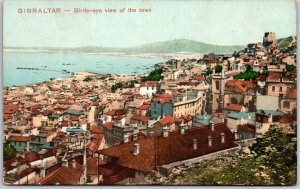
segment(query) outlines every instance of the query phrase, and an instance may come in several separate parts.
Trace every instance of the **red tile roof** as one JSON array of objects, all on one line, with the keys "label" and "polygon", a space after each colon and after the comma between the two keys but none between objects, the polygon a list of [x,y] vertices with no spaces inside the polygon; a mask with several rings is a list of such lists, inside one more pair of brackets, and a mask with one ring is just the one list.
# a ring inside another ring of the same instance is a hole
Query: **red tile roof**
[{"label": "red tile roof", "polygon": [[95,125],[91,125],[90,129],[92,133],[103,134],[104,134],[104,131],[99,127]]},{"label": "red tile roof", "polygon": [[142,110],[146,110],[150,108],[152,106],[148,104],[146,105],[142,105],[138,107],[137,108],[137,109]]},{"label": "red tile roof", "polygon": [[206,79],[204,77],[200,75],[197,75],[193,77],[193,81],[194,80],[202,81]]},{"label": "red tile roof", "polygon": [[285,124],[290,123],[294,123],[292,122],[297,121],[297,116],[293,115],[284,115],[280,117],[279,122]]},{"label": "red tile roof", "polygon": [[115,109],[110,111],[104,114],[114,116],[125,115],[126,114],[126,110],[122,109]]},{"label": "red tile roof", "polygon": [[262,76],[257,77],[256,80],[259,81],[266,81],[266,76],[264,75],[260,75]]},{"label": "red tile roof", "polygon": [[150,121],[149,120],[149,118],[148,117],[143,115],[133,114],[131,118],[129,119],[136,120],[146,122]]},{"label": "red tile roof", "polygon": [[230,91],[233,91],[241,93],[247,92],[248,90],[256,88],[256,86],[253,82],[249,81],[237,80],[231,80],[227,81],[226,85],[226,89]]},{"label": "red tile roof", "polygon": [[104,124],[104,128],[105,127],[110,130],[112,130],[112,128],[115,123],[116,122],[107,122]]},{"label": "red tile roof", "polygon": [[9,141],[24,142],[30,141],[30,140],[34,139],[34,136],[19,136],[15,135],[17,136],[8,136],[10,137],[6,140]]},{"label": "red tile roof", "polygon": [[159,123],[163,126],[165,126],[169,124],[173,124],[175,121],[175,120],[172,116],[168,115],[163,118],[159,120]]},{"label": "red tile roof", "polygon": [[48,116],[52,114],[54,111],[52,110],[46,110],[41,113],[45,116]]},{"label": "red tile roof", "polygon": [[[97,157],[91,157],[87,158],[87,175],[98,175],[98,168],[99,166],[99,174],[101,174],[101,166],[105,165],[107,162]],[[98,166],[96,166],[97,164]]]},{"label": "red tile roof", "polygon": [[224,108],[224,110],[237,111],[241,111],[244,106],[239,104],[230,104]]},{"label": "red tile roof", "polygon": [[54,185],[57,183],[59,183],[61,185],[74,185],[78,184],[82,173],[83,173],[83,166],[80,164],[76,162],[76,168],[72,167],[72,162],[68,162],[68,167],[62,166],[58,169],[54,171],[47,175],[43,178],[38,181],[37,180],[37,184],[42,185]]},{"label": "red tile roof", "polygon": [[145,81],[147,82],[143,82],[142,81],[141,86],[151,87],[155,87],[159,84],[158,83],[157,81]]},{"label": "red tile roof", "polygon": [[119,121],[120,120],[126,117],[126,115],[119,115],[116,117]]},{"label": "red tile roof", "polygon": [[277,73],[276,73],[269,75],[267,78],[267,80],[279,80],[281,77],[281,75]]},{"label": "red tile roof", "polygon": [[[155,170],[157,166],[193,158],[229,148],[234,147],[234,135],[225,125],[221,124],[215,126],[215,130],[213,131],[208,127],[199,127],[186,130],[185,134],[181,134],[178,132],[169,133],[168,137],[159,136],[143,138],[127,143],[105,149],[100,151],[101,154],[108,156],[117,158],[116,163],[118,165],[137,170],[144,171],[148,171]],[[139,144],[139,154],[135,155],[133,154],[134,144]],[[198,145],[197,150],[193,150],[193,139],[197,139]],[[208,136],[212,136],[212,146],[208,147]],[[221,133],[225,133],[225,143],[221,143]]]},{"label": "red tile roof", "polygon": [[98,150],[101,143],[104,137],[104,134],[94,134],[91,138],[91,140],[89,144],[88,145],[88,149],[93,152],[97,151]]},{"label": "red tile roof", "polygon": [[39,159],[38,154],[37,152],[31,151],[29,153],[28,151],[25,155],[25,160],[28,162],[32,162]]},{"label": "red tile roof", "polygon": [[190,115],[187,115],[183,116],[183,118],[185,121],[189,121],[193,119],[194,118]]}]

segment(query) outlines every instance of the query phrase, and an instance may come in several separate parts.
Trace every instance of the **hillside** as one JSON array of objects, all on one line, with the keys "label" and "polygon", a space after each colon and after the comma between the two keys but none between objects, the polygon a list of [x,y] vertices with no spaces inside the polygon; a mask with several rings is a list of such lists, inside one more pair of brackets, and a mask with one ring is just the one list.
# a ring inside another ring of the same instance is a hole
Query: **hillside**
[{"label": "hillside", "polygon": [[5,47],[5,49],[26,50],[30,49],[31,50],[39,50],[62,51],[86,52],[90,53],[107,53],[112,52],[117,53],[115,52],[126,53],[157,53],[155,54],[164,53],[182,53],[180,52],[189,53],[199,53],[201,54],[213,52],[216,53],[232,53],[236,51],[240,50],[244,48],[243,46],[227,46],[213,45],[199,42],[191,40],[180,39],[178,40],[173,40],[161,42],[152,43],[140,46],[129,48],[123,48],[101,47],[91,46],[72,48],[65,48],[53,47],[49,48],[45,47],[30,48],[22,47]]},{"label": "hillside", "polygon": [[243,46],[227,46],[213,45],[195,41],[191,40],[181,39],[177,39],[179,40],[173,40],[161,42],[158,42],[145,45],[130,49],[127,49],[136,52],[141,52],[146,53],[144,52],[155,53],[176,53],[183,52],[202,53],[208,53],[212,52],[219,53],[232,53],[232,52],[240,50],[244,48]]},{"label": "hillside", "polygon": [[278,48],[283,49],[283,48],[287,48],[291,43],[292,41],[293,43],[293,38],[295,37],[291,36],[290,37],[277,39],[277,44]]}]

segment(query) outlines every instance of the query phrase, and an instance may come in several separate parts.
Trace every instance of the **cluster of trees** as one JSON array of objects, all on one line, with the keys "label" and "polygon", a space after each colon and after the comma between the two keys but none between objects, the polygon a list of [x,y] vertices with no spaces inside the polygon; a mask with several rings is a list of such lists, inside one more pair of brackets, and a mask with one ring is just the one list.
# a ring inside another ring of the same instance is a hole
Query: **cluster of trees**
[{"label": "cluster of trees", "polygon": [[296,68],[294,67],[296,66],[292,65],[287,64],[286,66],[286,70],[289,72],[294,70]]},{"label": "cluster of trees", "polygon": [[148,81],[158,81],[164,78],[163,77],[161,74],[163,73],[163,70],[162,69],[158,69],[156,70],[155,70],[151,72],[150,73],[149,75],[143,78],[142,79],[143,82]]},{"label": "cluster of trees", "polygon": [[259,72],[253,71],[251,66],[247,66],[246,71],[237,75],[234,76],[234,79],[239,79],[250,80],[254,80],[261,75]]},{"label": "cluster of trees", "polygon": [[114,92],[118,89],[123,87],[123,84],[121,83],[118,83],[114,84],[111,88],[112,92]]},{"label": "cluster of trees", "polygon": [[11,145],[8,143],[4,143],[4,151],[3,153],[4,161],[6,161],[15,157],[16,157],[17,152],[15,148]]},{"label": "cluster of trees", "polygon": [[88,76],[82,81],[87,82],[88,82],[92,80],[92,78]]}]

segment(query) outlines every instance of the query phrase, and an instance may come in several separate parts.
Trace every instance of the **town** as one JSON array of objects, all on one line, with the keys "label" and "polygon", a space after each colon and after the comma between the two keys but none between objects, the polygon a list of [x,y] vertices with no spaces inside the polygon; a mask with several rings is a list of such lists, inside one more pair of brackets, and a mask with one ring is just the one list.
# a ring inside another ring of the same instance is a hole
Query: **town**
[{"label": "town", "polygon": [[3,89],[4,101],[4,183],[8,185],[89,185],[138,184],[147,185],[152,184],[150,176],[154,173],[167,177],[177,166],[194,163],[204,159],[209,159],[248,148],[260,138],[274,125],[284,130],[292,136],[295,142],[297,117],[297,89],[296,36],[283,48],[278,48],[276,33],[266,32],[259,43],[250,43],[245,48],[230,54],[205,54],[201,59],[171,59],[166,62],[156,64],[152,72],[139,75],[125,75],[100,74],[84,72],[75,72],[70,78],[58,78],[43,82],[25,86],[7,87]]}]

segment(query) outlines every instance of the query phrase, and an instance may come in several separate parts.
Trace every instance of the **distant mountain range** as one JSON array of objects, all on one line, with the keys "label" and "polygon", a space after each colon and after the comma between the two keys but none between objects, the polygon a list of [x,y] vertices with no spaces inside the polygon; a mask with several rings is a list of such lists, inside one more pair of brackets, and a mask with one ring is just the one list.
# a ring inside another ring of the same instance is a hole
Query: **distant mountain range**
[{"label": "distant mountain range", "polygon": [[153,53],[157,54],[162,53],[199,53],[201,54],[213,52],[216,53],[231,53],[240,50],[244,48],[244,46],[229,46],[213,45],[195,41],[191,40],[181,39],[176,40],[172,40],[152,43],[140,46],[129,48],[121,48],[101,47],[91,46],[71,48],[47,47],[38,47],[34,48],[30,47],[6,47],[3,49],[26,50],[39,50],[62,51],[67,51],[95,53],[107,53],[112,52],[117,53],[115,52],[126,53]]},{"label": "distant mountain range", "polygon": [[[151,53],[155,54],[172,53],[197,53],[204,54],[212,52],[217,53],[233,53],[234,51],[238,51],[243,49],[247,46],[240,46],[238,45],[234,46],[230,46],[216,45],[208,44],[192,40],[182,39],[178,39],[176,40],[172,40],[152,43],[140,46],[129,48],[119,48],[95,46],[78,47],[72,48],[48,47],[35,47],[37,48],[29,47],[6,47],[3,49],[18,50],[38,50],[61,51],[75,52],[92,53],[126,53],[130,54],[141,53]],[[279,48],[285,48],[292,42],[294,37],[290,36],[290,37],[278,39],[277,42]]]}]

